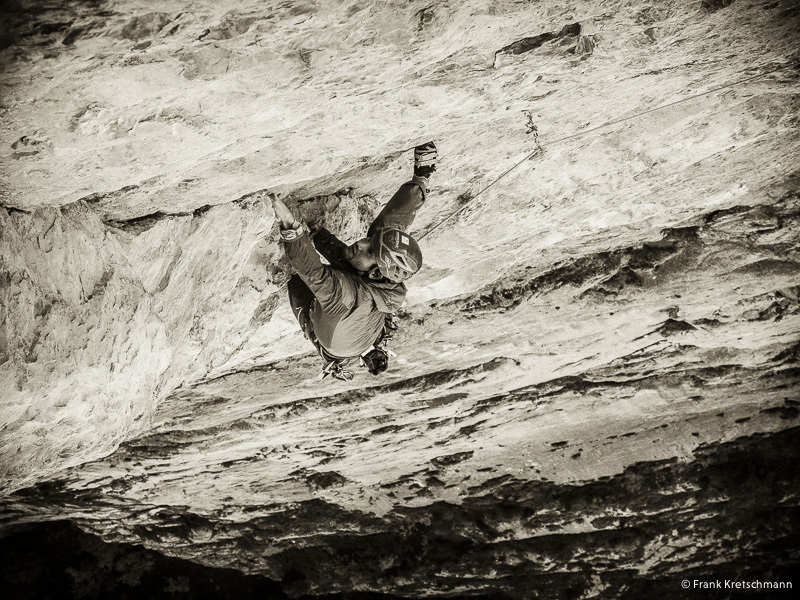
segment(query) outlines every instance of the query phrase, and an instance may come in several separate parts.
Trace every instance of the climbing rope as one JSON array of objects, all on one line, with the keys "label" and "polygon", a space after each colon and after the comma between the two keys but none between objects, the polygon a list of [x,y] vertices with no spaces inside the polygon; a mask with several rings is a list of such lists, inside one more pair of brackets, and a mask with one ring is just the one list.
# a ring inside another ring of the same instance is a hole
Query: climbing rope
[{"label": "climbing rope", "polygon": [[[566,136],[549,143],[550,146],[593,133],[599,130],[655,112],[726,89],[738,86],[781,70],[789,66],[797,66],[792,63],[784,63],[774,68],[746,78],[736,82],[716,87],[709,90],[622,118],[602,124],[593,128]],[[423,239],[443,224],[462,212],[482,194],[515,169],[527,161],[544,152],[539,140],[538,129],[533,122],[531,112],[523,111],[528,118],[528,133],[534,133],[535,149],[505,171],[473,196],[463,205],[416,238],[418,240]]]}]

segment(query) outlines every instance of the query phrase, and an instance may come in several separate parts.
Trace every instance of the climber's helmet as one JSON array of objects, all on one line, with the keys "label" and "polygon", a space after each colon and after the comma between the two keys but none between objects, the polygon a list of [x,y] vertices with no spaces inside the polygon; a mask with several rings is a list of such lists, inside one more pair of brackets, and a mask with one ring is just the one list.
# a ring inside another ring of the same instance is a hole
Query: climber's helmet
[{"label": "climber's helmet", "polygon": [[380,230],[371,237],[371,250],[381,274],[388,279],[395,282],[404,281],[416,273],[422,267],[422,254],[418,244],[410,235],[398,229],[389,228]]}]

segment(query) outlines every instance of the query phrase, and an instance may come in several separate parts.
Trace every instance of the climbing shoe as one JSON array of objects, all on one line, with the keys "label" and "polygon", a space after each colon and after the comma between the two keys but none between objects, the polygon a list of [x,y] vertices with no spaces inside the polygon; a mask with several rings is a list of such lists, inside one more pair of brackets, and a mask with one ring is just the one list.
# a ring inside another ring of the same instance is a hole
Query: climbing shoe
[{"label": "climbing shoe", "polygon": [[354,377],[354,372],[350,370],[344,369],[344,366],[348,361],[330,360],[326,364],[321,373],[320,379],[323,379],[329,375],[336,379],[344,381],[351,381]]},{"label": "climbing shoe", "polygon": [[387,351],[383,349],[374,347],[361,355],[361,364],[366,367],[371,374],[377,376],[388,369],[389,355]]},{"label": "climbing shoe", "polygon": [[437,150],[433,141],[427,143],[414,148],[414,175],[420,177],[429,177],[436,169],[436,163],[438,156]]}]

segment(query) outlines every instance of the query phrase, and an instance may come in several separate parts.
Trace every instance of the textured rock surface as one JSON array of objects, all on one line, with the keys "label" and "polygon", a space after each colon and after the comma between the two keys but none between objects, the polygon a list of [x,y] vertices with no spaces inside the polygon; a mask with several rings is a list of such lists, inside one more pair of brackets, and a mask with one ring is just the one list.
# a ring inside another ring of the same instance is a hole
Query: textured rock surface
[{"label": "textured rock surface", "polygon": [[[168,554],[280,580],[291,594],[370,589],[412,596],[480,591],[527,597],[533,581],[543,596],[623,595],[649,579],[666,582],[677,573],[714,574],[711,564],[759,572],[797,563],[797,478],[800,321],[800,136],[795,2],[574,2],[237,2],[174,2],[161,8],[129,0],[122,2],[5,4],[0,142],[0,388],[0,468],[4,525],[66,517],[109,540],[141,543]],[[317,381],[319,366],[288,311],[283,284],[288,275],[265,191],[280,191],[307,220],[322,220],[345,241],[355,241],[378,208],[410,174],[410,146],[435,138],[443,160],[415,226],[427,265],[412,281],[392,369],[379,380],[362,373],[350,384]],[[536,129],[544,152],[534,154]]]}]

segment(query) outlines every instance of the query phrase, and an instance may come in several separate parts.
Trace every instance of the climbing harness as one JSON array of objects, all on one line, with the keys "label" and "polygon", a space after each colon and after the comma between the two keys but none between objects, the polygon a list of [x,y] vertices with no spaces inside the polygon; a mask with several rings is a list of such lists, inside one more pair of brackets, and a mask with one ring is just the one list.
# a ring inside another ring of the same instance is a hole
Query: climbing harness
[{"label": "climbing harness", "polygon": [[390,313],[385,316],[384,327],[380,335],[374,344],[360,355],[360,364],[368,370],[372,375],[378,375],[388,368],[389,358],[398,356],[387,346],[394,338],[394,334],[398,327],[394,319],[394,315]]},{"label": "climbing harness", "polygon": [[[548,143],[550,146],[590,134],[599,130],[655,112],[698,98],[705,96],[724,89],[735,87],[766,76],[791,66],[798,66],[793,63],[784,63],[774,68],[726,85],[716,87],[709,90],[631,115],[608,122],[587,130],[572,134]],[[417,237],[417,240],[422,240],[446,222],[462,212],[478,197],[515,169],[527,161],[544,152],[539,140],[537,127],[533,121],[531,111],[522,111],[528,118],[528,133],[534,133],[535,149],[529,153],[521,160],[513,165],[486,186],[480,190],[458,209],[445,217],[429,229]]]},{"label": "climbing harness", "polygon": [[[385,365],[379,372],[385,370],[388,358],[398,356],[387,345],[394,339],[394,335],[398,328],[393,313],[386,313],[384,327],[375,343],[362,353],[359,357],[360,366],[366,367],[371,373],[375,367],[374,363],[383,360]],[[349,358],[335,358],[329,355],[314,337],[309,339],[307,334],[306,337],[313,343],[325,364],[319,377],[320,381],[329,376],[344,381],[351,381],[355,375],[353,371],[345,368],[353,359]]]}]

